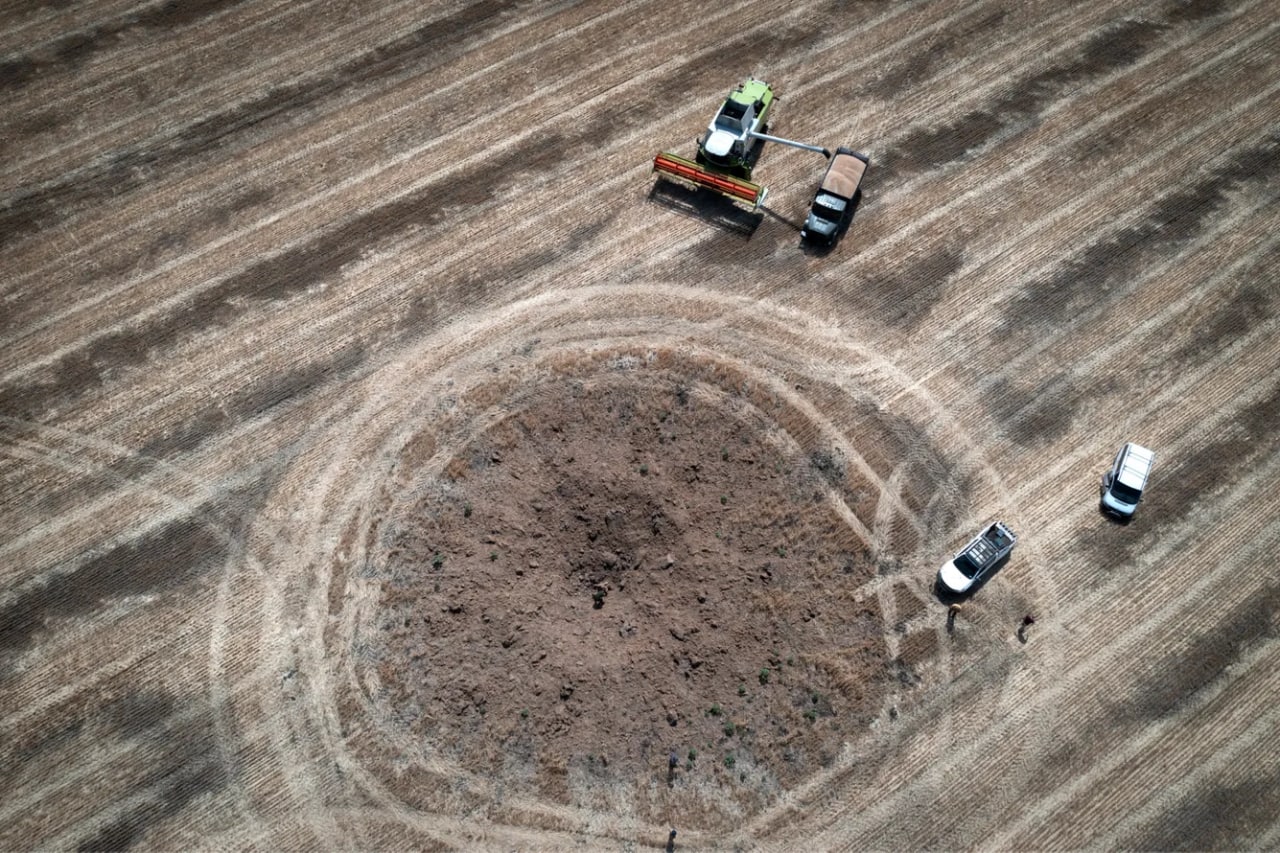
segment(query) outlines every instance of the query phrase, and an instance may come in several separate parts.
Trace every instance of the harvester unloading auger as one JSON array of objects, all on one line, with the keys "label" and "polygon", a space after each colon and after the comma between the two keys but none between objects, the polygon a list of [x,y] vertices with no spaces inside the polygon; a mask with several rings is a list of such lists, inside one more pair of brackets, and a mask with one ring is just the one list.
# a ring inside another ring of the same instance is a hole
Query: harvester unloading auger
[{"label": "harvester unloading auger", "polygon": [[775,96],[767,83],[751,78],[731,91],[700,141],[694,161],[666,152],[657,154],[652,169],[666,176],[714,190],[736,200],[748,202],[756,209],[763,204],[767,193],[766,188],[751,181],[752,171],[767,140],[820,153],[829,159],[832,154],[823,147],[772,136],[767,133],[769,111]]}]

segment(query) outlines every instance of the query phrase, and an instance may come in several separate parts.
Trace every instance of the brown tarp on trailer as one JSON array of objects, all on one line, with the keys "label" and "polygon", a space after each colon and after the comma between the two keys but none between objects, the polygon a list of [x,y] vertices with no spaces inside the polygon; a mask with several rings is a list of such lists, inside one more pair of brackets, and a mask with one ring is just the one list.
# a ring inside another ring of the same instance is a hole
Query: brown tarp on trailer
[{"label": "brown tarp on trailer", "polygon": [[868,164],[854,155],[837,153],[833,158],[820,188],[846,199],[851,199],[857,190]]}]

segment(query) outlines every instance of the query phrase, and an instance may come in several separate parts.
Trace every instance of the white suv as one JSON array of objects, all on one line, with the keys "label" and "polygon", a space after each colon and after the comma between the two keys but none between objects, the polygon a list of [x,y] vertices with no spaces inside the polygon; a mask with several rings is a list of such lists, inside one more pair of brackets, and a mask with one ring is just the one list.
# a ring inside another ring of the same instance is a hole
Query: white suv
[{"label": "white suv", "polygon": [[1102,478],[1100,506],[1102,511],[1125,519],[1131,518],[1135,512],[1147,483],[1155,458],[1155,452],[1143,446],[1132,442],[1126,444],[1119,450],[1111,467]]},{"label": "white suv", "polygon": [[965,593],[999,563],[1009,555],[1017,541],[1017,536],[1003,522],[995,521],[967,543],[963,549],[941,567],[938,574],[938,583],[950,593],[959,594]]}]

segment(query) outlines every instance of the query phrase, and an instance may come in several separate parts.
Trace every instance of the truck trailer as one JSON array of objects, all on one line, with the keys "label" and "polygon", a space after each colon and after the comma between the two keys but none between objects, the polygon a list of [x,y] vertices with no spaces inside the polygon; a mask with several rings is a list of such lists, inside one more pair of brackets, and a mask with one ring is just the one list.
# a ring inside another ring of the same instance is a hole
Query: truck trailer
[{"label": "truck trailer", "polygon": [[812,202],[808,216],[801,232],[801,238],[808,242],[828,247],[834,246],[850,223],[860,192],[860,185],[869,163],[869,158],[846,147],[839,147],[830,161],[819,188]]}]

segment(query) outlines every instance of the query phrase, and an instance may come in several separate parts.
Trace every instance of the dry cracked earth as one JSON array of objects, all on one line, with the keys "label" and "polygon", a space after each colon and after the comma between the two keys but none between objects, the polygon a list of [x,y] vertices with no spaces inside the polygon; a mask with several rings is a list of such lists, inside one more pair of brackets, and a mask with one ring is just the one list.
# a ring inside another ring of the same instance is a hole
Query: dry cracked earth
[{"label": "dry cracked earth", "polygon": [[[0,849],[630,850],[687,849],[1280,849],[1280,427],[1280,21],[1270,0],[727,2],[136,0],[0,1]],[[824,165],[814,153],[771,144],[756,169],[769,201],[754,212],[652,176],[657,151],[687,155],[729,87],[752,74],[775,86],[774,134],[870,155],[862,202],[842,244],[825,254],[801,247],[797,232]],[[933,583],[940,562],[995,517],[1021,535],[1012,558],[949,617]],[[1150,491],[1134,522],[1120,526],[1097,512],[1098,477],[1127,439],[1158,451]]]}]

